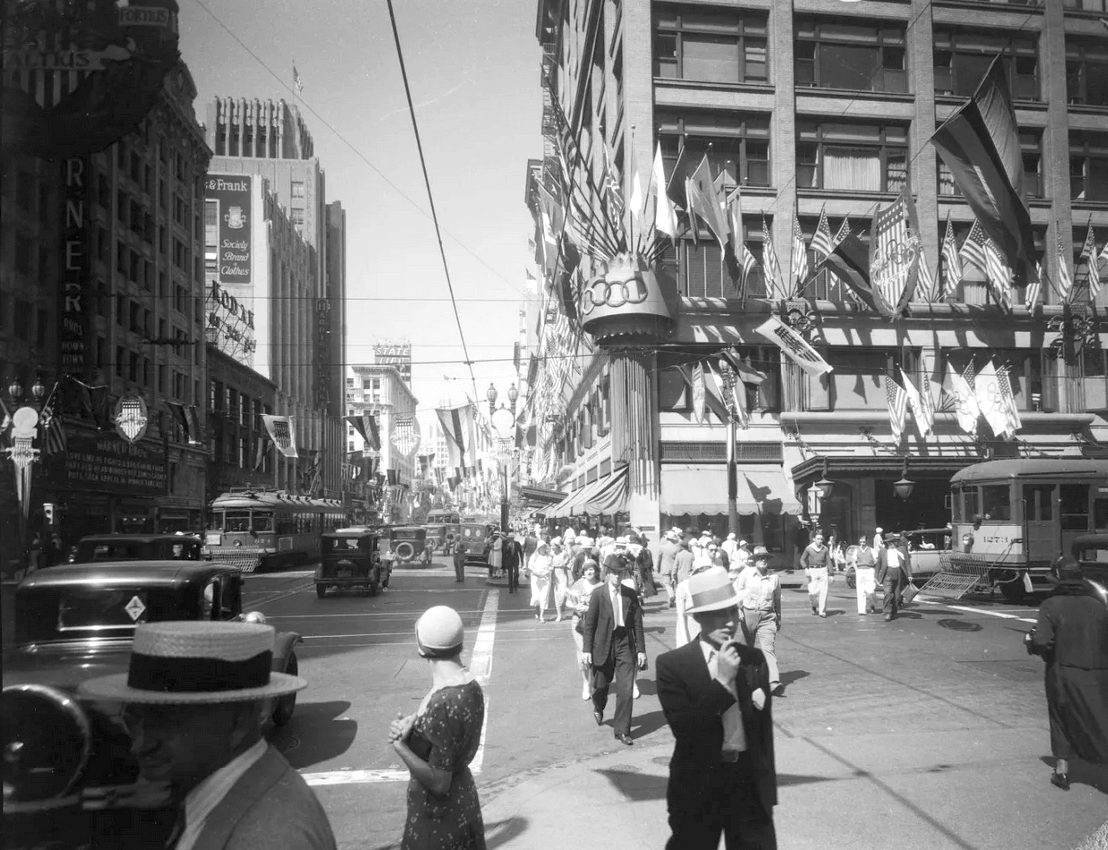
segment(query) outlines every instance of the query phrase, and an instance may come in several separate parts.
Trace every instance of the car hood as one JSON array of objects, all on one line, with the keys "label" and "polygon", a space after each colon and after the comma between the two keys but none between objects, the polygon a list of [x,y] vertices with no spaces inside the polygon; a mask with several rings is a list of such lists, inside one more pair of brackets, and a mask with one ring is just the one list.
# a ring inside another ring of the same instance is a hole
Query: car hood
[{"label": "car hood", "polygon": [[100,676],[127,672],[130,653],[130,642],[115,646],[102,648],[92,651],[88,647],[37,645],[32,648],[18,648],[4,655],[3,685],[32,684],[51,686],[71,693],[81,682]]}]

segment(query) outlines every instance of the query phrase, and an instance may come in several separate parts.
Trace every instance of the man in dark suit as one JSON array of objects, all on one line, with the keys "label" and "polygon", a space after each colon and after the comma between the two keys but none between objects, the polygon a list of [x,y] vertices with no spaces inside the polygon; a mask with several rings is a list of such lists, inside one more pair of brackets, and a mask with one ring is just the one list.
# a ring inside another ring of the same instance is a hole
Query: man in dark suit
[{"label": "man in dark suit", "polygon": [[676,740],[670,766],[667,799],[671,835],[666,850],[716,850],[722,831],[728,850],[777,850],[772,811],[777,802],[769,671],[762,651],[743,644],[738,598],[725,570],[714,568],[690,576],[688,587],[693,602],[688,611],[700,625],[699,639],[657,657],[657,687],[664,714]]},{"label": "man in dark suit", "polygon": [[507,540],[503,543],[502,562],[508,576],[509,593],[515,593],[519,587],[519,574],[521,565],[524,559],[523,549],[516,536],[515,531],[510,531]]},{"label": "man in dark suit", "polygon": [[602,724],[611,684],[615,682],[616,706],[613,722],[615,738],[625,745],[633,745],[630,730],[633,703],[632,693],[636,668],[645,669],[646,659],[641,607],[635,590],[622,584],[621,580],[628,571],[622,556],[613,553],[605,561],[605,585],[592,593],[587,611],[582,619],[582,643],[585,663],[593,668],[593,715],[598,725]]}]

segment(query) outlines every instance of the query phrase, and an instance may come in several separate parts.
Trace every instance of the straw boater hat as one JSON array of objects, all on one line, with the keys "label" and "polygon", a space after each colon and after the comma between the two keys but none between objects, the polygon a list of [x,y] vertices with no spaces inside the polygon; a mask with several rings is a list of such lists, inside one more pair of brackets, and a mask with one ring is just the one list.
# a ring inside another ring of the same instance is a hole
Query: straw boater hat
[{"label": "straw boater hat", "polygon": [[756,546],[751,556],[751,561],[753,562],[763,560],[768,563],[770,556],[765,546]]},{"label": "straw boater hat", "polygon": [[128,672],[90,679],[79,686],[81,696],[94,699],[135,704],[207,704],[239,702],[286,695],[305,688],[308,682],[298,677],[271,671],[275,632],[274,628],[265,624],[233,622],[173,621],[137,625],[135,633]]},{"label": "straw boater hat", "polygon": [[728,572],[721,567],[715,567],[699,573],[695,573],[687,579],[692,605],[686,609],[686,614],[691,614],[737,607],[742,600],[736,593]]},{"label": "straw boater hat", "polygon": [[434,606],[426,611],[417,621],[415,631],[418,653],[425,658],[440,658],[453,656],[463,648],[464,632],[462,620],[455,610],[447,606]]}]

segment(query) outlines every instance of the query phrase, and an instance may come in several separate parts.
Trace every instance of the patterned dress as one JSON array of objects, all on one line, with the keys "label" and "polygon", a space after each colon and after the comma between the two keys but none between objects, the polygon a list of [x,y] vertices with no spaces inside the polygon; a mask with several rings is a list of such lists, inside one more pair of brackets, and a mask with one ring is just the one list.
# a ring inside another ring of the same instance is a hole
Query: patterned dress
[{"label": "patterned dress", "polygon": [[400,850],[485,850],[484,826],[475,782],[468,766],[478,751],[485,710],[483,692],[478,682],[472,681],[462,685],[443,687],[431,695],[426,707],[416,718],[414,729],[432,744],[427,760],[431,767],[449,771],[453,774],[449,790],[444,797],[435,796],[416,778],[411,779],[407,791],[407,818]]}]

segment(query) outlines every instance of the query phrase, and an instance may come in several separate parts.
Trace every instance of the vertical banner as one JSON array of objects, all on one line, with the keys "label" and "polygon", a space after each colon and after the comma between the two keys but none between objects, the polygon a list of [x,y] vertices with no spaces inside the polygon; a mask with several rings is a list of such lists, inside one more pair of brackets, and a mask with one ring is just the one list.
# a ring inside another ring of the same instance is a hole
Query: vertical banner
[{"label": "vertical banner", "polygon": [[247,175],[225,175],[213,174],[206,178],[206,198],[218,202],[218,279],[220,283],[248,284],[252,282],[252,256],[250,232],[251,214],[251,177]]},{"label": "vertical banner", "polygon": [[87,317],[90,313],[87,288],[88,268],[89,160],[83,157],[65,159],[62,166],[64,201],[62,205],[62,274],[60,324],[58,335],[60,373],[89,378],[85,373],[86,361],[86,340],[90,339]]}]

